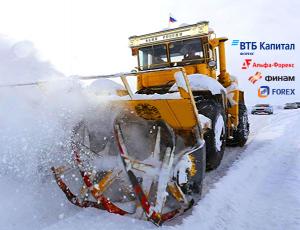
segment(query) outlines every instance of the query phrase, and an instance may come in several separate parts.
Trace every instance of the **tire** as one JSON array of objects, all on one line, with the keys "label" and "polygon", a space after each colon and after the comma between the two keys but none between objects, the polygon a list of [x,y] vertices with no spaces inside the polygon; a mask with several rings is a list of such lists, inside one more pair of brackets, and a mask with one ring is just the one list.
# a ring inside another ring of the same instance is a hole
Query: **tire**
[{"label": "tire", "polygon": [[249,126],[247,110],[246,106],[243,104],[239,104],[239,123],[237,127],[237,130],[234,131],[232,140],[227,140],[229,145],[232,146],[240,146],[240,147],[244,146],[248,139],[249,133]]},{"label": "tire", "polygon": [[[208,130],[204,135],[204,139],[206,143],[206,169],[210,170],[215,169],[219,166],[223,157],[224,152],[226,144],[226,118],[224,109],[222,105],[213,100],[204,100],[196,102],[197,110],[198,108],[198,113],[203,115],[211,119],[212,125],[212,129]],[[222,129],[218,129],[218,127],[222,127]]]}]

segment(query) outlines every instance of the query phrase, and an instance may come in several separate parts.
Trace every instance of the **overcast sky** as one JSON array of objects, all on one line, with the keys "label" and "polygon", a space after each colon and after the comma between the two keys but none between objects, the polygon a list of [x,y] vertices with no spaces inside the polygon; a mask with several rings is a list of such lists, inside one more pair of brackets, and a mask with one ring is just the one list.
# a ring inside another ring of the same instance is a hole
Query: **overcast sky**
[{"label": "overcast sky", "polygon": [[[229,1],[215,0],[206,1],[196,0],[153,0],[149,1],[137,0],[127,1],[71,0],[0,0],[0,34],[16,40],[30,40],[38,50],[43,58],[50,61],[57,69],[67,75],[78,74],[82,75],[115,73],[130,70],[135,66],[135,62],[128,47],[128,37],[160,30],[168,26],[168,16],[170,12],[181,23],[193,23],[203,20],[208,20],[218,36],[226,36],[230,39],[227,45],[228,71],[239,78],[241,87],[247,91],[246,98],[250,104],[258,102],[270,102],[283,103],[289,100],[300,100],[299,60],[300,22],[300,5],[298,0],[274,1],[269,0],[263,1],[257,0],[249,1],[233,0]],[[259,84],[280,88],[296,88],[296,97],[278,96],[271,96],[267,99],[258,99],[257,94],[258,85],[253,85],[246,80],[257,70],[241,70],[241,66],[245,57],[239,55],[239,48],[231,46],[231,39],[237,39],[249,41],[261,41],[277,43],[296,43],[296,51],[291,52],[281,51],[273,51],[257,52],[251,58],[259,62],[272,62],[297,63],[294,69],[285,71],[271,70],[260,70],[265,74],[273,74],[296,75],[296,82],[290,83],[271,84],[263,81]]]}]

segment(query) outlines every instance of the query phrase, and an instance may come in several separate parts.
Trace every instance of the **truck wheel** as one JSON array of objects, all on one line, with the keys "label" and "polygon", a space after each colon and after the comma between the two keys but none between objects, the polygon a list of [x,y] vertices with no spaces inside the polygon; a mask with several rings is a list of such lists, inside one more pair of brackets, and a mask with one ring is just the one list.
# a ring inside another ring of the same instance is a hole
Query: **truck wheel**
[{"label": "truck wheel", "polygon": [[218,167],[222,159],[224,152],[226,144],[226,118],[224,109],[222,105],[212,100],[203,100],[196,103],[198,109],[198,113],[202,114],[207,117],[211,119],[212,125],[212,129],[208,130],[204,135],[204,137],[206,144],[206,168],[210,170],[214,169]]},{"label": "truck wheel", "polygon": [[230,146],[240,146],[240,147],[244,146],[248,139],[249,133],[249,126],[247,110],[246,106],[243,104],[239,104],[239,123],[237,127],[237,131],[236,129],[233,134],[233,139],[229,141],[228,142]]}]

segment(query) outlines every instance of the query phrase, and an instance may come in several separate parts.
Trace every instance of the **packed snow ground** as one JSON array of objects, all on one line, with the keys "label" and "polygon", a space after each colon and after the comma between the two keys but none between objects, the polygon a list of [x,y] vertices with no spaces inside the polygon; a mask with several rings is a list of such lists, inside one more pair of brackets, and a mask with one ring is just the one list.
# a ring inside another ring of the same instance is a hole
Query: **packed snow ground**
[{"label": "packed snow ground", "polygon": [[[274,115],[250,115],[251,127],[251,136],[246,146],[242,148],[228,148],[221,165],[217,170],[208,173],[205,180],[204,196],[195,207],[181,218],[175,219],[165,225],[162,229],[300,229],[300,142],[299,138],[300,122],[300,110],[277,110]],[[80,209],[68,203],[59,189],[52,183],[44,183],[42,187],[32,187],[20,179],[16,181],[6,177],[0,177],[1,189],[1,202],[0,229],[43,229],[52,230],[73,229],[133,229],[156,229],[151,223],[111,214],[93,209]]]},{"label": "packed snow ground", "polygon": [[[270,229],[300,229],[300,142],[299,138],[300,122],[300,110],[291,110],[287,111],[277,110],[273,116],[250,116],[252,134],[248,143],[244,148],[231,148],[227,150],[222,164],[218,169],[207,174],[205,181],[205,193],[203,198],[185,217],[182,221],[174,219],[162,229]],[[157,228],[149,223],[124,217],[117,216],[93,210],[85,210],[73,216],[60,221],[46,228],[47,230],[76,229],[133,229],[152,229]]]}]

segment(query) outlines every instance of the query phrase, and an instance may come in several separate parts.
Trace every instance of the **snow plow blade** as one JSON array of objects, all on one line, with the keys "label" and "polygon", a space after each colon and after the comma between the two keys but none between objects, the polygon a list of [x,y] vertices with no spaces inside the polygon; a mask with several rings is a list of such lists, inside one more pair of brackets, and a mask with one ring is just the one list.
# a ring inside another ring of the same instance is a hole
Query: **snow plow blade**
[{"label": "snow plow blade", "polygon": [[195,104],[185,72],[182,68],[176,68],[169,71],[178,87],[178,91],[165,95],[152,95],[132,94],[125,76],[121,76],[128,95],[111,101],[108,110],[112,113],[108,117],[112,120],[110,130],[106,130],[96,121],[83,121],[74,128],[71,144],[73,161],[68,167],[53,167],[52,169],[57,183],[70,202],[80,207],[91,207],[122,215],[128,215],[138,218],[148,220],[158,226],[164,222],[182,213],[191,207],[195,200],[200,198],[205,166],[205,148]]}]

